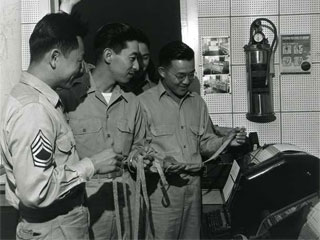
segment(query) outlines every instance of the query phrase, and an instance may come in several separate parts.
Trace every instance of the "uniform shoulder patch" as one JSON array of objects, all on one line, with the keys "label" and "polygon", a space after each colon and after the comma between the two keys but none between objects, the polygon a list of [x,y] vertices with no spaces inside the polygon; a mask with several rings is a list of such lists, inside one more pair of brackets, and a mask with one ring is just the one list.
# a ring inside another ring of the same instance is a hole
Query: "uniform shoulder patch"
[{"label": "uniform shoulder patch", "polygon": [[31,145],[31,151],[33,159],[34,166],[38,167],[47,168],[52,164],[53,149],[52,145],[47,137],[43,134],[41,130],[40,129],[38,133],[36,136]]}]

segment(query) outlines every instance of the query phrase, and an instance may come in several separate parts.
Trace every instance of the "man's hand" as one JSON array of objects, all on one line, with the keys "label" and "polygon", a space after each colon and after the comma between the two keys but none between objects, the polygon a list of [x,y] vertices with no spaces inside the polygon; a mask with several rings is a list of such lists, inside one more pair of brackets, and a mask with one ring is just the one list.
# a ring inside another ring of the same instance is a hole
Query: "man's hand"
[{"label": "man's hand", "polygon": [[122,164],[123,156],[115,153],[112,149],[107,149],[89,158],[92,160],[95,169],[95,173],[102,174],[104,174],[114,172],[118,172],[121,168]]},{"label": "man's hand", "polygon": [[242,145],[246,142],[247,134],[246,129],[242,127],[243,128],[235,128],[236,133],[237,133],[235,138],[230,144],[230,146],[234,146],[234,147]]},{"label": "man's hand", "polygon": [[177,161],[174,157],[170,156],[166,156],[163,160],[163,167],[165,172],[168,173],[176,174],[181,173],[184,169],[185,171],[186,165],[184,164],[182,164]]},{"label": "man's hand", "polygon": [[150,167],[151,167],[154,160],[155,159],[151,156],[146,154],[147,155],[143,156],[143,163],[144,169],[150,169]]},{"label": "man's hand", "polygon": [[138,148],[135,150],[130,154],[129,167],[136,169],[138,164],[138,161],[143,161],[143,165],[144,169],[149,170],[152,165],[153,161],[154,161],[154,157],[148,154],[146,150],[147,149],[140,147],[142,148]]},{"label": "man's hand", "polygon": [[77,3],[81,1],[82,0],[61,0],[61,3],[59,7],[59,10],[65,13],[70,14],[71,14],[72,9]]}]

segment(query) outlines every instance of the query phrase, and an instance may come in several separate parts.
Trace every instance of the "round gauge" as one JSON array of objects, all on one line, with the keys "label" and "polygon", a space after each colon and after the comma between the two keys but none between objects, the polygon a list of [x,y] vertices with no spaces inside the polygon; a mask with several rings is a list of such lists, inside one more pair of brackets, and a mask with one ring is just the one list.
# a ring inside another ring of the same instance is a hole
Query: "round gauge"
[{"label": "round gauge", "polygon": [[254,41],[258,43],[262,42],[262,41],[265,37],[263,33],[259,32],[255,33],[253,37]]}]

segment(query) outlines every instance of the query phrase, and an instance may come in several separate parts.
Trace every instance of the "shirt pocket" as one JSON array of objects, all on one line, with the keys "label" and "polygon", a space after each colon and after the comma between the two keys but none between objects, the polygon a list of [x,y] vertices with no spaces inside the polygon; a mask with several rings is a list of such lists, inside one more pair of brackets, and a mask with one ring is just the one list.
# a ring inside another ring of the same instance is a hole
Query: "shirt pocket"
[{"label": "shirt pocket", "polygon": [[117,132],[116,137],[114,140],[114,149],[116,153],[120,153],[125,156],[128,156],[130,152],[133,142],[133,136],[134,130],[133,126],[130,125],[128,120],[122,119],[118,121],[117,126]]},{"label": "shirt pocket", "polygon": [[69,123],[74,135],[78,153],[81,159],[85,157],[89,157],[100,152],[106,148],[106,143],[105,138],[103,132],[103,123],[98,119],[92,118],[90,119],[71,119]]},{"label": "shirt pocket", "polygon": [[152,126],[151,125],[150,130],[152,137],[152,145],[156,147],[155,151],[156,150],[163,152],[163,153],[176,152],[177,148],[179,148],[179,144],[174,134],[175,130],[173,126],[171,125],[159,125],[157,126]]},{"label": "shirt pocket", "polygon": [[204,127],[202,127],[198,125],[190,125],[189,128],[189,135],[190,145],[189,147],[192,152],[190,153],[197,153],[199,152],[200,144],[200,140],[202,136],[204,133]]},{"label": "shirt pocket", "polygon": [[85,120],[70,120],[70,125],[74,134],[75,135],[79,135],[94,134],[100,131],[102,127],[102,125],[98,119],[87,119]]},{"label": "shirt pocket", "polygon": [[74,150],[75,144],[74,138],[72,137],[72,133],[70,132],[71,133],[67,133],[59,137],[56,142],[56,146],[58,151],[55,152],[56,156],[54,159],[57,165],[60,165],[66,163],[69,158]]}]

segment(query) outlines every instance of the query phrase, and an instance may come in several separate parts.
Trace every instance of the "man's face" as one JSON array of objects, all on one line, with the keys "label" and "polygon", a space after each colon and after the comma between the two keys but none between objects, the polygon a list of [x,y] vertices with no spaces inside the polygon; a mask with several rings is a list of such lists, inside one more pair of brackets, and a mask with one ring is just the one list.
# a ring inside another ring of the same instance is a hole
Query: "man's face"
[{"label": "man's face", "polygon": [[150,52],[148,47],[145,43],[139,42],[139,55],[141,58],[141,63],[142,63],[141,65],[142,71],[145,72],[149,64],[150,60]]},{"label": "man's face", "polygon": [[167,67],[161,68],[163,69],[159,72],[163,79],[163,83],[166,88],[172,93],[179,98],[181,98],[185,96],[188,91],[189,87],[191,83],[194,79],[195,72],[194,63],[194,59],[191,60],[175,60],[171,61],[171,65]]},{"label": "man's face", "polygon": [[138,63],[139,61],[139,71],[136,72],[136,76],[134,76],[138,79],[144,79],[146,74],[146,71],[150,61],[150,54],[148,46],[145,43],[139,42],[138,47],[139,45]]},{"label": "man's face", "polygon": [[137,41],[128,41],[126,45],[128,46],[120,51],[117,55],[114,51],[112,55],[112,60],[110,64],[110,69],[112,73],[114,80],[115,81],[119,83],[125,83],[129,82],[130,78],[131,80],[135,74],[139,69],[139,64],[137,58],[139,52],[138,43]]},{"label": "man's face", "polygon": [[64,56],[62,54],[61,59],[59,63],[59,74],[61,79],[65,79],[59,85],[59,87],[64,88],[71,88],[73,84],[75,79],[81,76],[84,72],[84,59],[83,61],[84,53],[84,45],[82,39],[79,37],[77,37],[79,47],[76,49],[74,49]]},{"label": "man's face", "polygon": [[163,83],[166,88],[172,93],[179,98],[181,98],[185,96],[191,83],[194,79],[195,69],[194,63],[194,59],[190,60],[175,60],[171,61],[171,65],[159,69],[159,72],[163,79]]}]

